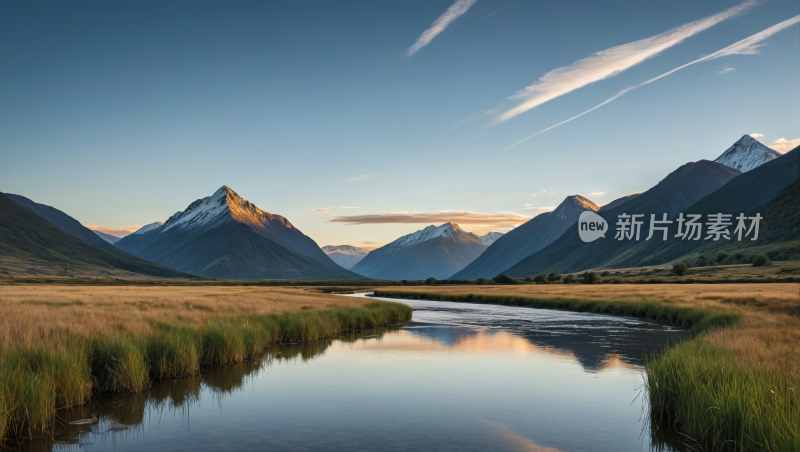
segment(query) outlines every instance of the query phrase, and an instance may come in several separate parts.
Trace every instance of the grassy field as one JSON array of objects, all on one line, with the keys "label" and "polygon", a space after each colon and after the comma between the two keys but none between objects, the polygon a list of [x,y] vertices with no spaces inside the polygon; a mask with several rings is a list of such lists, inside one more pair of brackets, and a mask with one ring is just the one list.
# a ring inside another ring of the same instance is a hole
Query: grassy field
[{"label": "grassy field", "polygon": [[52,421],[57,409],[84,404],[93,392],[143,391],[153,379],[172,378],[195,374],[202,368],[231,364],[259,356],[269,344],[281,342],[303,342],[338,336],[348,331],[407,321],[411,319],[411,308],[405,305],[331,295],[297,288],[243,287],[180,287],[15,285],[0,286],[0,438],[10,434],[30,434],[43,429]]},{"label": "grassy field", "polygon": [[692,338],[646,360],[648,390],[654,426],[677,425],[692,447],[708,450],[739,451],[743,450],[800,451],[800,284],[765,283],[761,284],[677,284],[569,285],[563,284],[451,287],[416,288],[404,287],[376,290],[378,296],[515,305],[634,316],[691,329]]}]

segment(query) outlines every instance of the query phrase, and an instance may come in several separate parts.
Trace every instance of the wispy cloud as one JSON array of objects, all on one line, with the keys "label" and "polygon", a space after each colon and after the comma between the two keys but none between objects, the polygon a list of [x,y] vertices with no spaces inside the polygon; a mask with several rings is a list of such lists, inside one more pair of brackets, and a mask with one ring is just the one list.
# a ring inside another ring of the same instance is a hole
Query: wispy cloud
[{"label": "wispy cloud", "polygon": [[772,149],[783,154],[787,152],[792,150],[800,145],[800,138],[789,140],[782,138],[780,138],[768,146]]},{"label": "wispy cloud", "polygon": [[551,100],[584,86],[616,75],[650,58],[696,34],[738,14],[755,5],[755,1],[748,1],[716,14],[669,30],[656,36],[617,46],[598,52],[571,65],[552,70],[532,84],[512,95],[509,99],[525,99],[522,103],[506,111],[497,118],[497,122],[502,122]]},{"label": "wispy cloud", "polygon": [[541,207],[527,207],[522,210],[527,211],[534,212],[535,214],[539,214],[553,211],[558,206],[545,206]]},{"label": "wispy cloud", "polygon": [[311,209],[304,210],[304,211],[309,212],[325,212],[338,209],[357,209],[362,207],[342,206],[333,206],[331,207],[327,207]]},{"label": "wispy cloud", "polygon": [[456,123],[455,125],[459,125],[479,118],[494,115],[500,111],[504,108],[504,104],[501,103],[495,107],[491,108],[492,109],[483,110],[473,114],[466,118]]},{"label": "wispy cloud", "polygon": [[725,66],[721,66],[719,71],[716,73],[719,75],[727,73],[735,70],[736,69],[731,67]]},{"label": "wispy cloud", "polygon": [[468,11],[469,9],[477,0],[457,0],[433,23],[429,29],[427,29],[407,51],[406,55],[410,56],[414,54],[429,43],[448,26],[456,19]]},{"label": "wispy cloud", "polygon": [[371,173],[373,174],[364,174],[349,178],[342,181],[343,182],[356,182],[375,175],[375,173]]},{"label": "wispy cloud", "polygon": [[602,196],[606,194],[606,192],[602,191],[604,192],[593,192],[586,195],[583,196]]},{"label": "wispy cloud", "polygon": [[750,134],[751,137],[758,140],[759,139],[765,137],[765,135],[758,133],[754,133]]},{"label": "wispy cloud", "polygon": [[392,212],[380,214],[337,216],[326,221],[351,225],[394,224],[433,224],[437,225],[449,222],[456,223],[474,232],[494,230],[507,230],[527,221],[531,218],[514,212],[484,213],[465,211],[444,210],[436,212],[425,213],[405,212]]},{"label": "wispy cloud", "polygon": [[763,46],[762,41],[779,32],[799,22],[800,22],[800,15],[799,15],[775,25],[763,31],[742,40],[718,51],[678,67],[663,74],[634,86],[625,89],[620,91],[612,97],[592,108],[557,124],[542,130],[515,143],[503,149],[506,150],[540,134],[578,118],[603,106],[615,100],[628,92],[658,80],[671,74],[694,64],[722,57],[739,54],[756,54],[760,52],[759,48]]}]

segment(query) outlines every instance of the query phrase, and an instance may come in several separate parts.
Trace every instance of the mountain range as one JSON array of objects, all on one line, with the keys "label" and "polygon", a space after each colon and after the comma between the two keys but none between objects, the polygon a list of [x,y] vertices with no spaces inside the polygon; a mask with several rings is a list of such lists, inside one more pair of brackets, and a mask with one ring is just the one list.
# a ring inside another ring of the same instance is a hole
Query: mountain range
[{"label": "mountain range", "polygon": [[[87,228],[66,213],[16,194],[0,194],[0,271],[17,275],[146,277],[210,277],[228,279],[360,279],[365,277],[388,280],[459,279],[491,278],[502,272],[518,277],[550,272],[570,273],[589,269],[656,265],[714,255],[767,253],[771,256],[797,255],[800,237],[798,192],[800,188],[800,147],[781,155],[746,134],[713,161],[703,160],[683,164],[646,192],[626,195],[600,207],[582,195],[568,196],[554,211],[538,215],[508,233],[492,232],[480,237],[452,223],[428,226],[369,252],[350,245],[320,247],[283,217],[263,211],[225,186],[172,215],[166,222],[153,222],[122,238]],[[677,236],[677,215],[700,214],[705,218],[714,213],[763,215],[763,228],[759,241],[646,240],[651,214],[671,220],[667,232],[668,237]],[[594,212],[607,222],[610,234],[587,244],[579,239],[577,221],[583,212]],[[621,214],[642,214],[639,240],[616,240],[613,231]]]},{"label": "mountain range", "polygon": [[362,279],[359,275],[340,267],[325,254],[314,241],[296,228],[284,217],[266,212],[242,198],[227,186],[223,186],[211,196],[194,201],[185,210],[177,212],[161,225],[126,236],[116,243],[117,247],[139,257],[172,268],[214,278],[233,279]]},{"label": "mountain range", "polygon": [[410,234],[403,236],[388,244],[372,251],[352,268],[352,271],[375,279],[394,280],[419,280],[429,278],[444,279],[463,268],[480,255],[488,247],[480,242],[480,236],[467,232],[454,223],[446,223],[439,226],[432,225]]},{"label": "mountain range", "polygon": [[580,240],[576,225],[571,226],[564,234],[547,247],[515,264],[506,271],[511,276],[523,276],[551,272],[566,273],[604,267],[631,267],[667,263],[691,252],[695,248],[710,244],[705,241],[685,241],[674,238],[677,231],[677,222],[670,224],[667,241],[659,240],[661,233],[657,233],[656,239],[647,241],[650,214],[655,214],[659,220],[665,212],[673,221],[678,213],[702,214],[705,222],[708,214],[714,213],[739,214],[766,203],[777,196],[782,190],[798,180],[798,148],[776,159],[771,159],[743,174],[739,171],[717,162],[701,161],[683,165],[655,186],[635,199],[604,212],[597,213],[608,222],[609,229],[615,228],[619,214],[645,214],[640,240],[615,240],[610,231],[606,238],[587,243]]},{"label": "mountain range", "polygon": [[567,197],[556,209],[550,212],[540,214],[502,236],[491,245],[478,257],[463,269],[452,275],[449,279],[472,279],[481,278],[488,279],[496,276],[516,263],[548,245],[559,237],[570,226],[576,223],[581,213],[585,211],[598,211],[599,207],[583,196],[576,195]]}]

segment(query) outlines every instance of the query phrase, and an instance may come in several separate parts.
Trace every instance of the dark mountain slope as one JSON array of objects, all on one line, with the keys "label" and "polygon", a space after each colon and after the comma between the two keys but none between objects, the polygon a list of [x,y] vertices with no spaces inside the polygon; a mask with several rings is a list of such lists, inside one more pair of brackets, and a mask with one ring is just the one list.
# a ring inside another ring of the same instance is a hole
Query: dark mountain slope
[{"label": "dark mountain slope", "polygon": [[478,257],[462,270],[452,275],[449,279],[475,279],[479,277],[487,279],[496,276],[524,258],[538,251],[551,243],[563,234],[565,230],[576,222],[582,212],[587,210],[596,211],[600,208],[589,200],[581,196],[575,195],[566,198],[554,211],[541,214],[519,226],[498,239]]},{"label": "dark mountain slope", "polygon": [[[730,231],[732,240],[687,240],[673,239],[666,241],[640,243],[630,252],[631,261],[638,261],[640,265],[654,265],[679,260],[687,260],[701,254],[712,256],[719,252],[740,252],[752,254],[781,248],[781,246],[800,239],[797,233],[800,222],[792,224],[800,215],[800,203],[793,203],[797,198],[797,186],[800,179],[800,148],[796,148],[777,159],[771,160],[734,179],[728,184],[686,209],[686,214],[701,214],[705,222],[708,214],[723,213],[732,215]],[[752,218],[758,212],[762,217],[758,241],[744,239],[740,242],[732,237],[737,224],[736,218],[741,212]],[[670,237],[674,237],[677,232],[677,223],[670,227]]]},{"label": "dark mountain slope", "polygon": [[62,230],[40,216],[14,202],[4,194],[0,193],[0,258],[5,264],[18,268],[29,266],[46,267],[76,276],[91,272],[128,272],[151,276],[195,278],[196,276],[157,265],[134,258],[126,258],[89,244]]},{"label": "dark mountain slope", "polygon": [[[659,220],[663,213],[667,213],[669,218],[673,218],[703,197],[717,190],[742,173],[718,163],[703,160],[693,163],[687,163],[671,173],[655,186],[634,199],[598,214],[608,222],[609,231],[605,238],[588,243],[582,242],[579,237],[577,224],[569,227],[565,233],[550,245],[536,253],[524,259],[508,269],[507,273],[512,276],[526,276],[543,272],[551,272],[564,273],[605,266],[632,266],[629,252],[647,237],[650,215],[654,213]],[[619,241],[614,239],[618,214],[644,214],[643,223],[639,242],[632,240]]]},{"label": "dark mountain slope", "polygon": [[620,205],[626,202],[634,199],[638,197],[642,193],[637,193],[629,195],[618,198],[603,206],[598,211],[607,211]]},{"label": "dark mountain slope", "polygon": [[113,251],[114,247],[76,220],[65,213],[53,207],[37,203],[23,196],[12,194],[6,194],[11,200],[22,206],[43,218],[64,231],[92,245],[105,249],[109,251]]}]

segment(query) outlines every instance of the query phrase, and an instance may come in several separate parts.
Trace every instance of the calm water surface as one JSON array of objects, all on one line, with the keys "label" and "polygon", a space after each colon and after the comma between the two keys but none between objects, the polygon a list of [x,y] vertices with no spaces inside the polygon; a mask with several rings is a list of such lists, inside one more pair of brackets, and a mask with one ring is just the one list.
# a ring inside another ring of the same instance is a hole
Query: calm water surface
[{"label": "calm water surface", "polygon": [[71,426],[59,421],[50,435],[16,447],[31,450],[152,451],[271,450],[418,450],[423,451],[498,450],[549,452],[566,451],[638,451],[651,449],[642,394],[642,354],[682,337],[682,331],[629,318],[505,306],[402,300],[414,308],[413,322],[406,326],[375,330],[334,340],[276,347],[263,361],[207,372],[197,377],[156,383],[149,394],[100,397],[91,405],[59,414],[64,421],[99,416],[95,425]]}]

